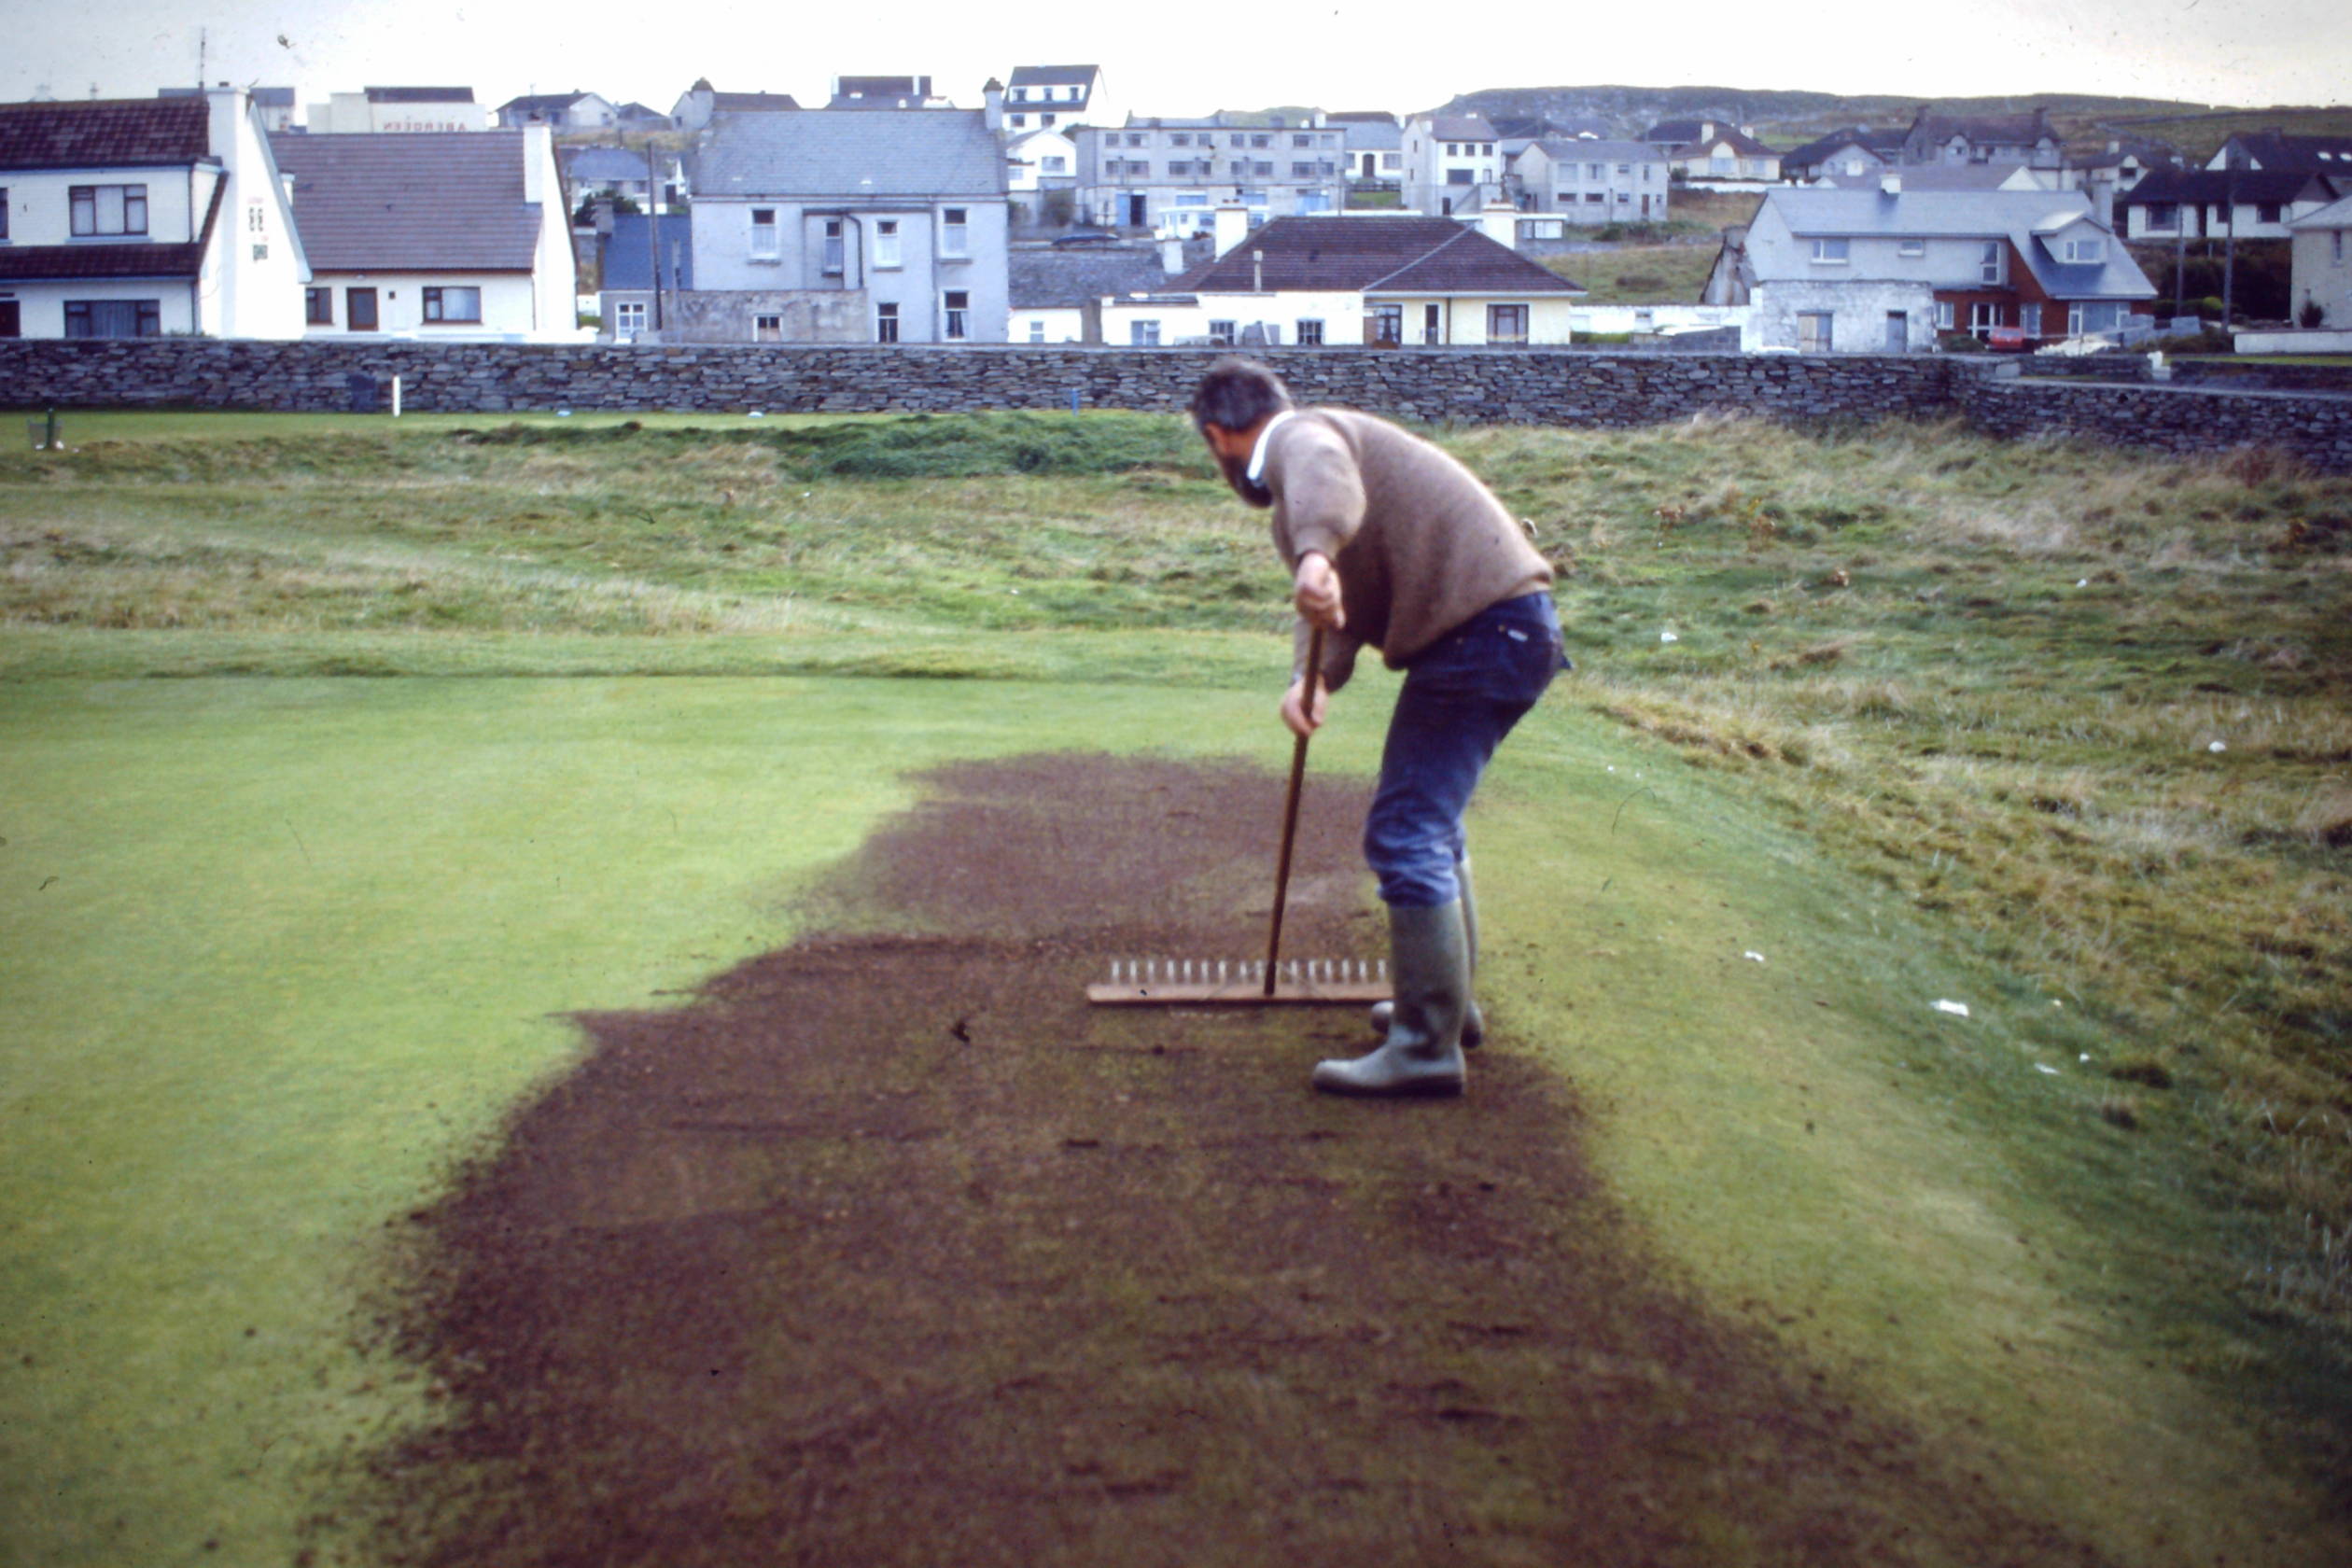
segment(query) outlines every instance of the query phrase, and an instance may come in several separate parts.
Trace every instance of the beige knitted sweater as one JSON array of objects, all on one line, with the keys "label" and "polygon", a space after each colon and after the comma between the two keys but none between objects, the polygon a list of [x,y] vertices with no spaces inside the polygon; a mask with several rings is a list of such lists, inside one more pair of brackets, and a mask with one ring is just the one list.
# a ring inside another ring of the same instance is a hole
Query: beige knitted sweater
[{"label": "beige knitted sweater", "polygon": [[[1294,572],[1302,554],[1321,551],[1337,568],[1346,620],[1345,631],[1326,635],[1323,665],[1325,685],[1336,691],[1351,677],[1360,647],[1377,646],[1390,668],[1400,668],[1447,633],[1491,605],[1549,587],[1554,574],[1523,528],[1468,469],[1439,448],[1381,419],[1349,410],[1305,409],[1269,432],[1263,480],[1274,497],[1272,535],[1282,560]],[[1307,627],[1299,623],[1293,670],[1304,670]]]}]

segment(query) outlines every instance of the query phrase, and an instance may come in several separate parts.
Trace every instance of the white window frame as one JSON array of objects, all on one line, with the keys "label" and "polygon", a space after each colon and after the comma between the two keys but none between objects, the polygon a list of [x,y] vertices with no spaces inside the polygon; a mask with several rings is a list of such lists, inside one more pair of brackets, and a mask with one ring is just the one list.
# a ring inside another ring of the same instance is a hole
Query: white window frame
[{"label": "white window frame", "polygon": [[943,208],[941,233],[941,255],[949,259],[963,259],[969,256],[969,234],[968,209],[961,207]]},{"label": "white window frame", "polygon": [[[480,286],[426,286],[421,290],[422,320],[427,323],[479,325],[483,321]],[[473,313],[469,315],[450,315],[453,306],[462,309],[465,296],[469,296]]]},{"label": "white window frame", "polygon": [[2037,338],[2042,335],[2042,305],[2037,302],[2025,302],[2021,305],[2021,327],[2026,336]]},{"label": "white window frame", "polygon": [[1949,331],[1955,329],[1956,315],[1954,301],[1940,299],[1936,301],[1935,324],[1939,331]]},{"label": "white window frame", "polygon": [[1998,241],[1984,241],[1980,257],[1980,280],[1988,285],[2000,286],[2006,283],[2006,247]]},{"label": "white window frame", "polygon": [[[1532,312],[1530,306],[1522,302],[1498,302],[1489,304],[1487,314],[1487,343],[1523,345],[1529,341]],[[1510,324],[1514,319],[1516,323],[1516,334]]]},{"label": "white window frame", "polygon": [[970,297],[968,290],[947,290],[943,293],[942,308],[945,338],[951,341],[963,341],[967,339],[970,310],[969,301]]},{"label": "white window frame", "polygon": [[1143,319],[1129,319],[1129,346],[1159,346],[1161,340],[1161,321],[1156,318]]},{"label": "white window frame", "polygon": [[1812,244],[1811,263],[1820,265],[1846,265],[1850,263],[1850,240],[1844,236],[1827,237],[1815,237]]},{"label": "white window frame", "polygon": [[2065,259],[2069,263],[2088,263],[2104,262],[2106,256],[2105,240],[2099,237],[2069,238],[2064,244]]},{"label": "white window frame", "polygon": [[69,231],[73,237],[107,237],[150,233],[146,183],[133,184],[81,185],[69,187]]},{"label": "white window frame", "polygon": [[1295,325],[1295,343],[1301,346],[1320,346],[1323,344],[1325,321],[1319,318],[1298,318]]},{"label": "white window frame", "polygon": [[620,301],[614,304],[614,332],[616,340],[632,338],[650,329],[648,301]]},{"label": "white window frame", "polygon": [[773,261],[780,259],[780,245],[777,209],[772,207],[749,209],[749,231],[747,256],[752,261]]},{"label": "white window frame", "polygon": [[898,303],[890,301],[880,301],[875,305],[875,342],[885,343],[896,343],[902,341],[900,335],[901,322]]},{"label": "white window frame", "polygon": [[751,340],[755,343],[780,343],[782,339],[782,316],[780,313],[755,313],[751,317]]},{"label": "white window frame", "polygon": [[902,237],[898,219],[875,219],[873,245],[873,265],[877,270],[897,270],[903,267]]},{"label": "white window frame", "polygon": [[1898,256],[1907,259],[1914,259],[1923,258],[1925,253],[1925,241],[1919,237],[1902,238],[1898,243]]}]

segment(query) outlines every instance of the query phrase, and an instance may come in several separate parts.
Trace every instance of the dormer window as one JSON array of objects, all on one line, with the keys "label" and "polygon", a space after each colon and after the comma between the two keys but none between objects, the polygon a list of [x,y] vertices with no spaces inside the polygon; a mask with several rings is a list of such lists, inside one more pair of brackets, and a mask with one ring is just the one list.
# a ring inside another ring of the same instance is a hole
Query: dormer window
[{"label": "dormer window", "polygon": [[2106,259],[2105,240],[2101,237],[2070,238],[2064,243],[2063,252],[2065,260],[2070,263],[2100,263]]}]

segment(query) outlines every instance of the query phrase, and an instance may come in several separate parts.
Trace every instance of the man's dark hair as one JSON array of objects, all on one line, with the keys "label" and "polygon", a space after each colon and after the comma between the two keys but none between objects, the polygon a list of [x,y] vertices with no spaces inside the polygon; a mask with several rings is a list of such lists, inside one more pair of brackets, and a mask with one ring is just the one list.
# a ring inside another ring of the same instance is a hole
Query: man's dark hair
[{"label": "man's dark hair", "polygon": [[1192,397],[1188,409],[1197,428],[1212,424],[1228,430],[1246,430],[1276,413],[1292,407],[1292,399],[1281,379],[1265,364],[1234,357],[1224,357],[1215,361],[1204,375]]}]

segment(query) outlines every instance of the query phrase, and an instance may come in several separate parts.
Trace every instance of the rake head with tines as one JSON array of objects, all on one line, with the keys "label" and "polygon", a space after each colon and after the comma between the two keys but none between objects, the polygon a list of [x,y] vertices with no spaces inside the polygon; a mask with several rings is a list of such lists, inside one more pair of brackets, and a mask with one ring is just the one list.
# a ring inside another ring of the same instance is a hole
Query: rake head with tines
[{"label": "rake head with tines", "polygon": [[[1286,795],[1275,894],[1266,959],[1256,963],[1222,960],[1121,960],[1113,964],[1110,981],[1087,987],[1088,1001],[1103,1005],[1180,1005],[1364,1004],[1391,999],[1386,962],[1369,963],[1363,960],[1281,959],[1280,948],[1308,745],[1307,735],[1296,737]],[[1310,629],[1304,698],[1305,709],[1312,712],[1323,651],[1323,627]]]},{"label": "rake head with tines", "polygon": [[1088,1001],[1104,1005],[1160,1005],[1369,1004],[1389,999],[1391,990],[1385,960],[1291,960],[1278,964],[1270,973],[1265,962],[1214,960],[1114,960],[1109,980],[1087,987]]}]

